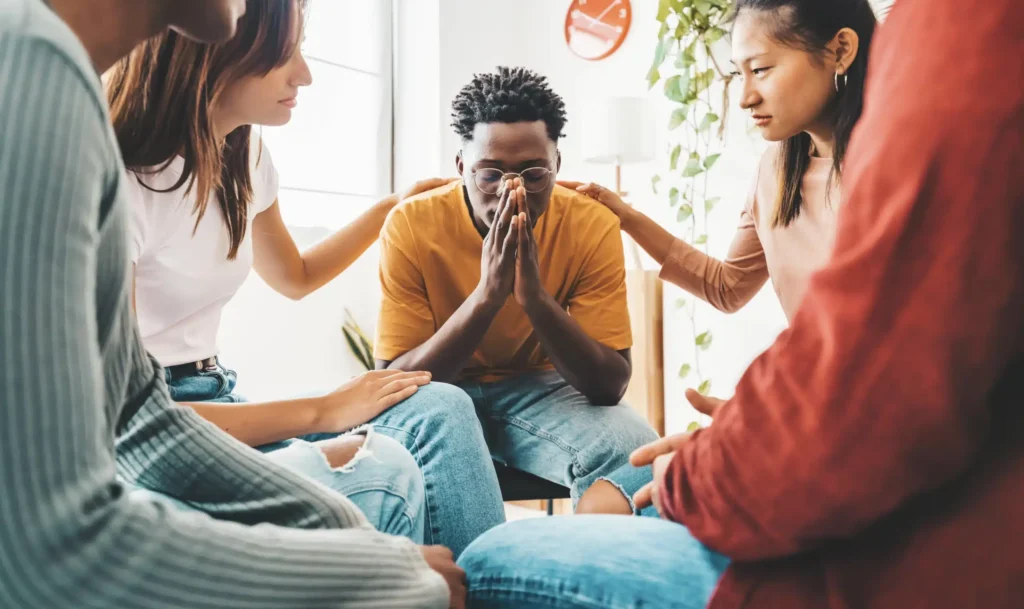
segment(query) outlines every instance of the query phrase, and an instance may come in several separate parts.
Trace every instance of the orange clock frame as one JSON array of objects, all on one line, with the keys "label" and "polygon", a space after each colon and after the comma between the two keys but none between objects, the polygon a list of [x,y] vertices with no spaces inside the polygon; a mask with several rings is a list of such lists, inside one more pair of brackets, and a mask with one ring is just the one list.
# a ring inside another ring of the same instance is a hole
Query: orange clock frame
[{"label": "orange clock frame", "polygon": [[[565,17],[564,32],[566,42],[572,52],[583,59],[593,61],[605,59],[613,54],[621,47],[629,33],[632,21],[632,8],[630,0],[572,0]],[[573,46],[573,37],[577,32],[590,37],[606,41],[610,46],[602,52],[590,56],[583,54]]]}]

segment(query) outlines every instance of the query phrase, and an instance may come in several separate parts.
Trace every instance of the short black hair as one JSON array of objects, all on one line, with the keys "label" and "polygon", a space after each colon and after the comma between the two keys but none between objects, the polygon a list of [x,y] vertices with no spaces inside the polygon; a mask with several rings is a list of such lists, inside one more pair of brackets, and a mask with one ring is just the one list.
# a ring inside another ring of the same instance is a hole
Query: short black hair
[{"label": "short black hair", "polygon": [[565,104],[562,98],[549,87],[546,77],[522,67],[511,68],[500,66],[495,73],[476,74],[470,83],[459,92],[452,105],[452,126],[463,141],[471,140],[477,123],[506,123],[544,121],[550,139],[556,142],[562,137],[567,118]]}]

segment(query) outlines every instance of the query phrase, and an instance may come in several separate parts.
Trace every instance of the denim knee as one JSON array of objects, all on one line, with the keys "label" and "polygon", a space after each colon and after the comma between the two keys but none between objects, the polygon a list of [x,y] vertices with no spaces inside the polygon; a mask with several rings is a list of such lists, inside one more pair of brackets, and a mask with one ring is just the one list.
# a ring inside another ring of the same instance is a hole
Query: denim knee
[{"label": "denim knee", "polygon": [[[434,382],[420,388],[418,392],[409,400],[415,403],[415,408],[429,413],[428,427],[455,438],[464,437],[473,437],[482,427],[476,413],[473,401],[467,393],[458,387],[443,383]],[[471,436],[459,436],[463,432],[470,432]]]},{"label": "denim knee", "polygon": [[627,405],[619,406],[612,420],[607,422],[606,431],[601,437],[582,449],[578,455],[579,464],[590,473],[599,473],[606,476],[628,463],[630,455],[639,448],[658,439],[658,435],[648,423]]},{"label": "denim knee", "polygon": [[459,417],[469,415],[476,416],[474,403],[470,396],[465,391],[458,387],[447,383],[433,382],[420,388],[413,398],[421,401],[434,403],[446,412]]},{"label": "denim knee", "polygon": [[391,529],[386,523],[395,521],[405,518],[414,523],[421,519],[425,506],[425,493],[423,475],[412,454],[399,442],[385,435],[375,433],[368,437],[364,449],[362,462],[353,464],[356,472],[360,468],[373,468],[364,484],[348,489],[348,493],[357,494],[362,486],[368,490],[385,489],[397,499],[384,504],[390,513],[382,514],[381,530],[387,531]]},{"label": "denim knee", "polygon": [[418,541],[423,537],[423,516],[425,508],[425,491],[422,473],[411,453],[399,442],[375,431],[370,425],[349,433],[365,436],[363,445],[352,459],[340,467],[331,467],[327,457],[317,445],[303,440],[289,441],[284,448],[267,453],[268,457],[279,464],[308,477],[349,498],[358,506],[377,529],[392,534],[406,536]]}]

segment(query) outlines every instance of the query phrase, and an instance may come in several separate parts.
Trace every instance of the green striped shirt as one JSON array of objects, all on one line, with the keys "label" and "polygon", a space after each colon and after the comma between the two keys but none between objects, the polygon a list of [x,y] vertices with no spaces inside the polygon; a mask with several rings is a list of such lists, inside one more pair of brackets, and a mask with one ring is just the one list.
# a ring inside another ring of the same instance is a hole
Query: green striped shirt
[{"label": "green striped shirt", "polygon": [[[310,481],[295,477],[170,400],[158,365],[143,351],[130,308],[126,202],[122,167],[98,77],[76,36],[39,0],[0,0],[0,606],[4,609],[176,609],[374,607],[446,607],[448,592],[443,579],[429,568],[412,542],[375,532],[353,504]],[[117,477],[192,504],[198,511],[185,512],[128,496]]]}]

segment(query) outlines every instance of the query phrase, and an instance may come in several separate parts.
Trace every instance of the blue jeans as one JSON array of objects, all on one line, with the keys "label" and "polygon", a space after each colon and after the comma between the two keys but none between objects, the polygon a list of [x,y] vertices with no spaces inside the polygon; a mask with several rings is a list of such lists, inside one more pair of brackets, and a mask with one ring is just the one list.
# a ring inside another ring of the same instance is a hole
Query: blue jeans
[{"label": "blue jeans", "polygon": [[[594,481],[605,479],[615,485],[633,506],[632,495],[652,479],[651,467],[637,468],[628,464],[629,455],[639,447],[657,439],[658,435],[637,412],[625,404],[609,407],[594,406],[558,373],[553,371],[527,374],[491,383],[464,383],[459,386],[472,398],[493,458],[512,467],[569,487],[574,505]],[[652,509],[642,515],[657,515]]]},{"label": "blue jeans", "polygon": [[[458,556],[477,536],[505,521],[504,508],[496,476],[472,401],[464,392],[450,385],[433,383],[422,388],[411,398],[376,417],[364,428],[373,430],[378,441],[401,445],[406,456],[397,472],[375,471],[368,483],[374,497],[384,498],[383,489],[393,477],[397,484],[410,484],[413,469],[419,482],[414,494],[418,502],[422,543],[447,546]],[[371,497],[351,497],[350,492],[367,484],[360,476],[324,471],[322,459],[294,458],[289,452],[297,440],[260,447],[269,457],[294,470],[313,478],[350,497],[361,508]],[[233,392],[236,373],[222,369],[168,383],[174,401],[205,401],[237,402],[246,400]],[[314,442],[333,438],[339,435],[325,433],[305,436],[297,442]],[[364,461],[357,464],[364,470]]]},{"label": "blue jeans", "polygon": [[[425,505],[423,478],[414,458],[400,443],[369,428],[352,432],[365,435],[363,446],[349,463],[339,468],[332,468],[321,451],[311,443],[319,439],[315,437],[288,440],[257,448],[270,459],[289,469],[312,479],[345,496],[355,504],[378,531],[409,538],[417,543],[424,543]],[[233,393],[236,381],[235,372],[221,368],[172,381],[168,373],[167,378],[171,397],[178,402],[244,402],[245,398]],[[180,507],[187,507],[172,499],[160,498]],[[156,496],[155,492],[137,492],[142,495]]]},{"label": "blue jeans", "polygon": [[534,519],[510,523],[487,533],[471,545],[461,557],[458,564],[467,572],[469,596],[468,609],[704,609],[729,563],[728,559],[703,546],[683,526],[661,519],[612,516],[573,516]]}]

